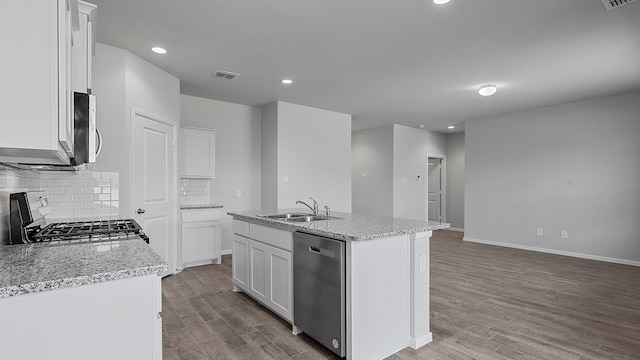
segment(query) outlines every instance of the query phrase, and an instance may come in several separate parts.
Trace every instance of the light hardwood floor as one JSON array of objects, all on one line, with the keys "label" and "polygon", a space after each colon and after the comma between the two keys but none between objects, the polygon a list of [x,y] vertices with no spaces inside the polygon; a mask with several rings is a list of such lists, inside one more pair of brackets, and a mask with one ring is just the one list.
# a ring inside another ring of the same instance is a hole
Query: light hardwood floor
[{"label": "light hardwood floor", "polygon": [[[450,231],[436,231],[431,241],[431,326],[435,341],[418,350],[406,349],[387,358],[391,360],[422,359],[617,359],[640,359],[640,268],[466,242],[462,242],[462,233]],[[163,342],[165,360],[210,359],[334,359],[331,353],[304,335],[292,336],[289,325],[244,295],[231,292],[231,256],[223,256],[223,265],[212,265],[187,269],[163,280]]]}]

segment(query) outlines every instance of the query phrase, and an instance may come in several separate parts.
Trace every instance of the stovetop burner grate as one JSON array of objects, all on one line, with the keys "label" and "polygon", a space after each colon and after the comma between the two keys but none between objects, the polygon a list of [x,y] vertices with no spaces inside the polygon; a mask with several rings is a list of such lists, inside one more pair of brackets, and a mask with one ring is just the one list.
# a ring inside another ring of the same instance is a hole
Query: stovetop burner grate
[{"label": "stovetop burner grate", "polygon": [[141,232],[141,228],[134,219],[120,219],[116,220],[107,220],[85,221],[75,222],[53,223],[48,225],[32,237],[37,241],[50,241],[54,238],[66,238],[72,236],[84,236],[88,235],[93,236],[104,234],[121,233],[133,233],[137,234]]}]

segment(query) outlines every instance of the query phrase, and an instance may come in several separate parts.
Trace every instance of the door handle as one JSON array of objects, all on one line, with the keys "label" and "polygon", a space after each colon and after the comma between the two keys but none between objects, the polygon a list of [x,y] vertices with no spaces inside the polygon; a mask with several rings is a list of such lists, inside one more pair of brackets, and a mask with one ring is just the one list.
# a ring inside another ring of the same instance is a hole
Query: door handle
[{"label": "door handle", "polygon": [[137,210],[137,214],[143,214],[145,213],[145,209],[140,208],[138,209]]}]

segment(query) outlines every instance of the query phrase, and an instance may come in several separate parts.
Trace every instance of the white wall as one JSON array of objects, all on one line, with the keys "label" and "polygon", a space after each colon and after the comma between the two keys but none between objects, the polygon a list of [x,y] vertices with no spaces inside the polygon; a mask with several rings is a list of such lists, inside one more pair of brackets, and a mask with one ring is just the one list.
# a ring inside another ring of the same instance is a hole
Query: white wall
[{"label": "white wall", "polygon": [[[421,220],[427,220],[428,156],[445,157],[445,136],[441,134],[396,124],[394,128],[394,177],[393,181],[394,195],[393,207],[394,211],[394,217]],[[417,179],[420,174],[420,180]]]},{"label": "white wall", "polygon": [[[353,134],[354,142],[353,152],[354,160],[353,170],[354,208],[364,212],[384,216],[421,220],[427,220],[427,165],[429,156],[445,157],[446,141],[445,135],[401,125],[395,125],[357,131]],[[362,179],[362,172],[367,172],[368,176]],[[355,187],[365,186],[361,189],[355,190]],[[371,180],[369,173],[374,174]],[[376,157],[380,158],[380,162],[376,161]]]},{"label": "white wall", "polygon": [[104,146],[96,162],[95,171],[120,173],[120,216],[125,217],[132,217],[134,208],[131,179],[131,145],[130,136],[132,107],[166,120],[180,124],[180,105],[179,80],[166,72],[127,51],[122,49],[98,43],[93,64],[93,92],[97,97],[97,120],[98,128],[103,136]]},{"label": "white wall", "polygon": [[461,230],[464,229],[464,192],[465,176],[464,172],[465,166],[465,132],[459,132],[446,135],[446,161],[447,167],[446,171],[447,175],[447,200],[447,220],[451,225],[452,228]]},{"label": "white wall", "polygon": [[[216,141],[216,178],[212,180],[212,201],[224,205],[224,214],[228,211],[241,211],[261,209],[261,112],[259,108],[190,96],[181,95],[181,111],[182,125],[201,128],[217,130]],[[222,251],[232,250],[232,239],[231,216],[223,215],[222,222]],[[236,189],[241,189],[242,197],[236,198]]]},{"label": "white wall", "polygon": [[278,208],[278,102],[273,102],[262,107],[261,124],[262,122],[261,145],[262,172],[261,174],[262,182],[261,186],[262,209],[266,212],[276,212]]},{"label": "white wall", "polygon": [[[510,246],[535,248],[554,252],[580,254],[584,256],[640,263],[640,125],[640,92],[539,109],[468,122],[466,126],[465,195],[465,238],[496,242]],[[561,228],[568,230],[568,239],[560,239]],[[543,228],[544,237],[536,237],[536,227]]]},{"label": "white wall", "polygon": [[[277,119],[276,123],[277,131],[277,188],[277,208],[287,208],[304,207],[295,203],[300,200],[311,203],[310,196],[318,201],[321,210],[327,204],[333,211],[351,212],[351,115],[277,101]],[[263,125],[263,132],[272,132],[274,124],[269,115]],[[272,104],[268,104],[265,108],[268,114],[273,115]],[[263,189],[263,191],[273,191],[274,189]],[[288,182],[283,181],[286,175]],[[268,148],[274,144],[266,144]]]},{"label": "white wall", "polygon": [[352,133],[352,209],[354,213],[362,213],[388,217],[393,217],[393,125],[389,125],[357,131]]}]

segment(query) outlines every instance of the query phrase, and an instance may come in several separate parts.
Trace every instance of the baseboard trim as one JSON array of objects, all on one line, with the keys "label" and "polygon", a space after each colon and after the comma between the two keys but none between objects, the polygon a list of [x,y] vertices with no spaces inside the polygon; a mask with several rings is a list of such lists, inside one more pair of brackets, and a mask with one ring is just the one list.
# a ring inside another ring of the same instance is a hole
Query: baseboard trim
[{"label": "baseboard trim", "polygon": [[232,250],[230,249],[226,250],[223,250],[219,253],[222,255],[232,255]]},{"label": "baseboard trim", "polygon": [[431,332],[428,333],[428,334],[417,339],[410,337],[408,345],[413,349],[417,349],[429,343],[433,340],[433,337]]},{"label": "baseboard trim", "polygon": [[566,251],[551,249],[528,246],[524,245],[500,242],[472,238],[464,236],[463,241],[478,243],[511,248],[546,253],[557,255],[567,256],[586,259],[606,262],[627,265],[640,267],[640,261],[635,261],[631,260],[607,257]]},{"label": "baseboard trim", "polygon": [[464,232],[464,229],[462,228],[455,228],[451,227],[447,229],[445,230],[447,230],[459,232]]}]

